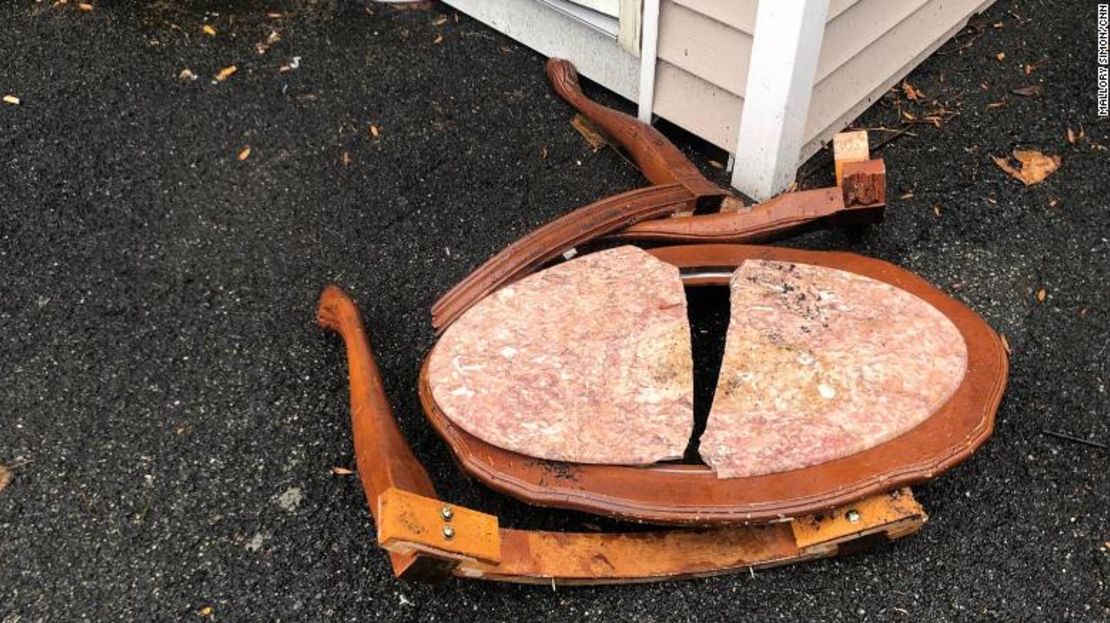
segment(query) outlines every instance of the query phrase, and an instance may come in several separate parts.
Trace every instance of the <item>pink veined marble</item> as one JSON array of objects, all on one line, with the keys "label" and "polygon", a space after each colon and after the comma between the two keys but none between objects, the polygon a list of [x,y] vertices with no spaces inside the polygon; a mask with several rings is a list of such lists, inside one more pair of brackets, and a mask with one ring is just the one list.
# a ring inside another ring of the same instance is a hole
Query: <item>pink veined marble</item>
[{"label": "pink veined marble", "polygon": [[534,457],[579,463],[644,464],[682,457],[692,430],[692,355],[685,296],[677,268],[660,261],[637,247],[625,246],[586,255],[526,277],[487,296],[449,326],[431,354],[428,377],[435,402],[453,423],[493,445]]},{"label": "pink veined marble", "polygon": [[967,347],[957,328],[937,309],[906,291],[861,275],[820,266],[749,260],[736,269],[731,280],[731,313],[722,368],[706,430],[700,441],[700,456],[723,478],[755,476],[807,467],[863,451],[902,434],[921,423],[946,402],[960,385],[967,366]]}]

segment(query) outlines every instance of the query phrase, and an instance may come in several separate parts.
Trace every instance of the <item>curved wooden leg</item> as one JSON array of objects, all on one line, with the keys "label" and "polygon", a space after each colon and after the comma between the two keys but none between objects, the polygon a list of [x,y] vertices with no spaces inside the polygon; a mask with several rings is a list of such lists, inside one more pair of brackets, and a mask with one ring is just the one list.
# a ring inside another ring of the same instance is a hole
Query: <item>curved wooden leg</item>
[{"label": "curved wooden leg", "polygon": [[586,97],[580,87],[577,73],[572,63],[563,59],[551,58],[546,67],[548,76],[556,92],[575,108],[619,142],[629,153],[646,177],[654,184],[666,184],[679,183],[698,199],[723,197],[729,193],[704,177],[686,157],[655,128],[629,115],[598,104]]}]

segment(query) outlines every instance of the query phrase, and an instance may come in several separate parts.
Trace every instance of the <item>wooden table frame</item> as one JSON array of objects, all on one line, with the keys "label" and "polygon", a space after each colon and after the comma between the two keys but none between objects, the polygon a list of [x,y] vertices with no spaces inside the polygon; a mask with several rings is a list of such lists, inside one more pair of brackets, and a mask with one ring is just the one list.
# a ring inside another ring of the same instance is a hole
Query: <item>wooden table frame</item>
[{"label": "wooden table frame", "polygon": [[[713,575],[836,555],[909,534],[920,528],[927,516],[904,485],[930,478],[969,455],[989,434],[1006,379],[1007,361],[999,339],[973,312],[904,270],[866,257],[739,245],[816,228],[881,221],[885,204],[885,170],[881,160],[871,160],[865,133],[844,134],[836,140],[836,187],[790,193],[751,207],[709,181],[653,127],[585,98],[571,64],[552,58],[547,72],[557,92],[626,149],[653,185],[600,200],[569,213],[507,247],[468,276],[433,306],[433,326],[441,330],[485,295],[536,270],[571,249],[602,239],[672,243],[680,246],[652,250],[658,257],[681,267],[733,267],[746,258],[759,257],[834,266],[872,276],[922,296],[955,322],[968,342],[970,390],[950,402],[948,424],[957,425],[964,437],[926,423],[917,434],[943,451],[902,461],[888,449],[906,442],[896,439],[869,451],[807,470],[805,477],[769,475],[795,487],[775,496],[773,482],[755,500],[736,487],[722,486],[696,466],[683,466],[717,494],[693,494],[694,504],[627,505],[639,493],[658,486],[665,473],[648,469],[630,472],[619,466],[587,466],[625,479],[605,484],[604,478],[579,487],[574,501],[554,483],[539,481],[513,487],[510,479],[522,475],[527,458],[465,439],[438,414],[422,377],[422,397],[427,414],[466,470],[496,488],[536,504],[568,507],[634,520],[683,526],[625,533],[571,533],[518,530],[500,526],[497,517],[444,501],[403,437],[392,414],[358,309],[350,297],[336,286],[326,287],[319,300],[317,322],[341,335],[346,346],[350,377],[350,409],[358,470],[377,529],[377,543],[390,553],[395,574],[402,579],[435,580],[450,576],[514,582],[564,584],[624,583]],[[805,489],[805,480],[817,474],[818,486],[807,494],[790,496]],[[720,278],[693,276],[688,283],[715,284]],[[882,463],[882,470],[869,469],[859,461]]]}]

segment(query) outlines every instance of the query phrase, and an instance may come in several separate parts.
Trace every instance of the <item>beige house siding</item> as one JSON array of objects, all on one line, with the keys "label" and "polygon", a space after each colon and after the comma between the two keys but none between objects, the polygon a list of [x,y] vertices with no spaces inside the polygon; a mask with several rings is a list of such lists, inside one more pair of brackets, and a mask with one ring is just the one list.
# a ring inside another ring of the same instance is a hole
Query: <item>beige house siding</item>
[{"label": "beige house siding", "polygon": [[[757,5],[757,0],[674,0],[674,2],[707,17],[749,34],[753,34]],[[829,22],[860,0],[830,0],[828,12]],[[890,5],[900,0],[886,0]],[[775,1],[794,1],[792,0],[771,0]]]},{"label": "beige house siding", "polygon": [[[831,0],[806,129],[807,144],[803,158],[815,152],[834,133],[861,112],[966,23],[967,19],[993,0]],[[756,0],[725,2],[718,0],[662,0],[660,18],[659,55],[654,112],[729,151],[734,151],[751,50]]]},{"label": "beige house siding", "polygon": [[742,96],[752,47],[752,35],[704,15],[672,0],[662,0],[660,8],[660,27],[658,49],[659,59],[690,73],[732,94]]},{"label": "beige house siding", "polygon": [[738,133],[742,98],[716,86],[666,61],[659,61],[656,70],[656,93],[654,108],[656,114],[721,147],[728,149],[735,143]]}]

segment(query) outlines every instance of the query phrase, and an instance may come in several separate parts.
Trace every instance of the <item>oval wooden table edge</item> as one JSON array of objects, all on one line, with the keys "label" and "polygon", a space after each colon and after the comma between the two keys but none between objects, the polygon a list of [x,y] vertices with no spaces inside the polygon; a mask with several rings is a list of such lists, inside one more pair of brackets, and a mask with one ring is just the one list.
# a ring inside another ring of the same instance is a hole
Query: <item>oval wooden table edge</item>
[{"label": "oval wooden table edge", "polygon": [[[778,247],[725,244],[705,244],[649,249],[654,256],[682,268],[735,266],[745,259],[766,259],[823,265],[875,278],[918,296],[941,311],[959,330],[968,346],[968,369],[959,387],[947,403],[912,430],[860,453],[797,470],[747,478],[719,479],[705,466],[662,464],[647,467],[563,463],[535,458],[496,447],[466,432],[450,421],[434,402],[427,371],[431,350],[420,369],[419,396],[426,417],[450,448],[463,471],[495,490],[534,505],[570,509],[634,521],[678,525],[707,525],[776,521],[827,510],[879,492],[927,481],[967,459],[990,436],[1008,377],[1008,361],[1001,339],[975,312],[915,274],[887,262],[847,252],[802,250]],[[943,449],[880,469],[866,467],[870,461],[885,459],[916,444],[914,437],[941,436]],[[965,419],[961,435],[939,424],[958,424]],[[826,486],[812,485],[825,480]]]}]

